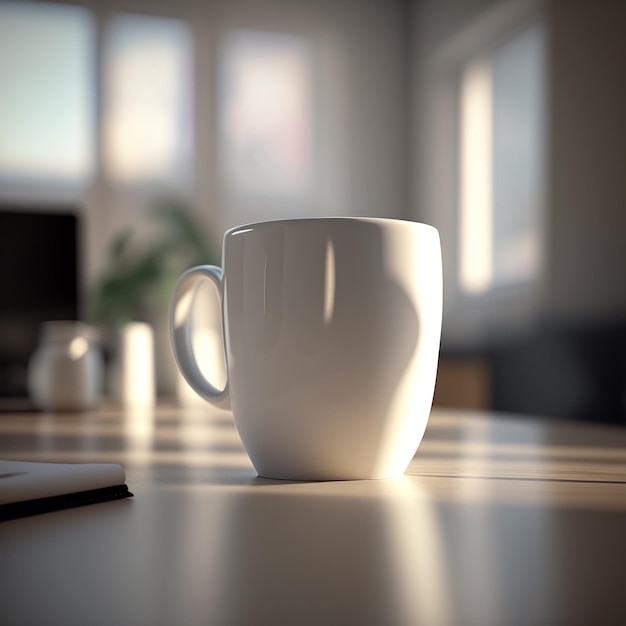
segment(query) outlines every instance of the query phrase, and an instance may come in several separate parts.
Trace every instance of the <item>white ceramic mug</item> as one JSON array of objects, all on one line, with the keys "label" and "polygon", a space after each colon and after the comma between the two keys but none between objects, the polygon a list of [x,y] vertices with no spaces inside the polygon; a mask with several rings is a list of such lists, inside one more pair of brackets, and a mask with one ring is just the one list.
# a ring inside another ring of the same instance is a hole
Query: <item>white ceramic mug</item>
[{"label": "white ceramic mug", "polygon": [[[222,267],[200,266],[188,270],[177,281],[171,311],[171,337],[178,366],[191,386],[210,403],[232,409],[237,430],[258,474],[263,477],[302,480],[364,479],[402,475],[413,457],[425,431],[431,407],[438,361],[442,315],[442,270],[438,230],[428,225],[398,220],[369,218],[313,218],[261,222],[232,228],[224,235]],[[190,342],[194,290],[202,280],[213,281],[221,298],[228,383],[223,390],[216,389],[201,373]]]}]

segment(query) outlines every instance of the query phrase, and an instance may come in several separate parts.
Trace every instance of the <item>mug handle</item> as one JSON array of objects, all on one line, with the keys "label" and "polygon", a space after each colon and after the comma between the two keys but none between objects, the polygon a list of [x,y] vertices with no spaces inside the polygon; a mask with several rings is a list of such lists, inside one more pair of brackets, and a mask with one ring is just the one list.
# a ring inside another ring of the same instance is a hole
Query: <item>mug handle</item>
[{"label": "mug handle", "polygon": [[211,404],[223,409],[230,410],[230,398],[228,372],[224,389],[220,390],[213,386],[202,374],[194,354],[191,337],[191,316],[196,290],[200,283],[204,280],[208,280],[214,284],[217,289],[221,312],[223,308],[223,271],[220,267],[209,265],[191,267],[181,275],[175,286],[170,313],[170,333],[173,350],[177,364],[185,379],[196,392]]}]

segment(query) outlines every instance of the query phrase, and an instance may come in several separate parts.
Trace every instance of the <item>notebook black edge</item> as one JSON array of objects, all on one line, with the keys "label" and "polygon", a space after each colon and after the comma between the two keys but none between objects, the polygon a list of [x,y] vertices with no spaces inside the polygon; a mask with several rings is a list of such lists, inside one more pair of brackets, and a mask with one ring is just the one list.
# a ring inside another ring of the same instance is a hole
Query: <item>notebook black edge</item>
[{"label": "notebook black edge", "polygon": [[0,505],[0,522],[54,511],[131,497],[135,495],[129,491],[126,484],[120,485],[85,491],[19,502]]}]

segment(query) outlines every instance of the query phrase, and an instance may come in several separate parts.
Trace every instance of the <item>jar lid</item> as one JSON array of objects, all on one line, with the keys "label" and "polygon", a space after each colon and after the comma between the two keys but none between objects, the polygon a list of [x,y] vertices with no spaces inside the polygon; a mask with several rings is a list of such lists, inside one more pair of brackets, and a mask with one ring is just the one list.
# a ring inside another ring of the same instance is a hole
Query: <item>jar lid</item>
[{"label": "jar lid", "polygon": [[51,321],[43,322],[40,326],[40,336],[43,341],[63,342],[67,342],[79,337],[83,337],[90,342],[97,342],[99,339],[99,334],[97,328],[83,322],[77,321]]}]

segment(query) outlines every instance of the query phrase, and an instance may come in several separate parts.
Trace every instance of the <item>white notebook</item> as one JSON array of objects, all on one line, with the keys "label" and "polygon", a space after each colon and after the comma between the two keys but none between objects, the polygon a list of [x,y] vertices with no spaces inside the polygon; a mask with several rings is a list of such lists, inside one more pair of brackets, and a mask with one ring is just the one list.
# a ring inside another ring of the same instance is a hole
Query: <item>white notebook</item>
[{"label": "white notebook", "polygon": [[0,460],[0,520],[86,504],[132,496],[125,484],[126,479],[124,469],[118,464],[63,464]]}]

